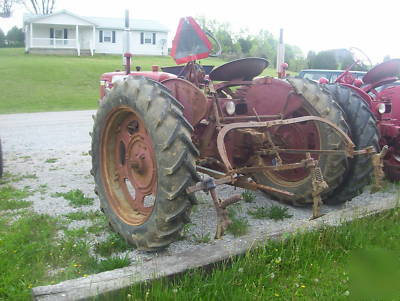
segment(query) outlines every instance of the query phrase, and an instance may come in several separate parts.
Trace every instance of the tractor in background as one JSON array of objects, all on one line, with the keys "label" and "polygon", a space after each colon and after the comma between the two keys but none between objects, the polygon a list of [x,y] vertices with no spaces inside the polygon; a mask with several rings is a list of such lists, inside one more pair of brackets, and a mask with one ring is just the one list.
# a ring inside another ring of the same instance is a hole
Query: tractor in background
[{"label": "tractor in background", "polygon": [[213,49],[208,37],[192,17],[181,18],[173,43],[171,55],[179,65],[161,70],[157,65],[150,71],[131,71],[131,53],[126,53],[126,72],[113,72],[102,74],[100,84],[100,102],[94,121],[92,136],[92,172],[95,182],[95,191],[101,201],[101,209],[107,217],[112,228],[140,250],[156,250],[167,246],[179,238],[179,233],[188,221],[192,205],[196,204],[196,190],[210,192],[217,214],[216,238],[221,237],[229,224],[227,207],[241,199],[239,194],[223,200],[218,197],[216,185],[227,184],[246,189],[259,190],[276,199],[295,205],[313,204],[313,218],[318,218],[321,201],[330,200],[335,203],[334,192],[339,189],[348,190],[359,179],[354,170],[362,170],[364,178],[360,185],[365,185],[374,171],[380,171],[379,136],[373,124],[361,123],[368,126],[368,137],[361,139],[362,132],[353,134],[342,110],[325,86],[308,80],[293,78],[258,77],[269,64],[266,59],[254,57],[234,60],[216,68],[201,65],[200,60],[207,58]]},{"label": "tractor in background", "polygon": [[[327,89],[330,90],[333,95],[345,112],[346,119],[352,131],[356,131],[360,128],[364,130],[363,136],[369,136],[369,131],[359,124],[360,114],[364,114],[366,119],[368,114],[369,123],[374,124],[380,134],[380,138],[379,142],[380,148],[387,144],[388,150],[384,160],[384,170],[387,178],[393,181],[400,181],[400,88],[399,84],[400,64],[400,59],[392,59],[378,65],[373,68],[360,80],[355,78],[349,71],[353,65],[346,69],[344,73],[338,77],[335,84],[327,85]],[[356,105],[358,108],[351,108]],[[324,82],[323,78],[320,82]]]}]

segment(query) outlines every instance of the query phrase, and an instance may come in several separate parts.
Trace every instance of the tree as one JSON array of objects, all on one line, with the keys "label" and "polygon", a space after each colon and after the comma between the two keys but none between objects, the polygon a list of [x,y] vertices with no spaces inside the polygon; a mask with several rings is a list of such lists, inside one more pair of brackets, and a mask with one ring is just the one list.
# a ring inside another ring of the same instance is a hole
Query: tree
[{"label": "tree", "polygon": [[20,0],[0,0],[0,17],[4,18],[8,18],[11,17],[12,13],[12,8],[13,10],[14,5],[20,2]]},{"label": "tree", "polygon": [[250,50],[252,46],[252,42],[250,38],[249,37],[245,38],[241,37],[238,40],[239,46],[240,44],[241,52],[244,54],[249,54]]},{"label": "tree", "polygon": [[15,26],[9,30],[6,37],[7,41],[9,46],[14,47],[20,47],[24,46],[24,35],[23,31]]},{"label": "tree", "polygon": [[5,36],[4,32],[0,29],[0,47],[5,47]]},{"label": "tree", "polygon": [[[309,62],[309,67],[315,69],[333,69],[333,70],[337,69],[337,63],[335,55],[333,51],[332,51],[326,50],[328,51],[322,51],[318,53],[315,57],[311,57],[311,59]],[[309,52],[309,55],[313,53]]]},{"label": "tree", "polygon": [[53,11],[56,0],[24,0],[24,3],[27,9],[37,15],[47,15],[52,13]]}]

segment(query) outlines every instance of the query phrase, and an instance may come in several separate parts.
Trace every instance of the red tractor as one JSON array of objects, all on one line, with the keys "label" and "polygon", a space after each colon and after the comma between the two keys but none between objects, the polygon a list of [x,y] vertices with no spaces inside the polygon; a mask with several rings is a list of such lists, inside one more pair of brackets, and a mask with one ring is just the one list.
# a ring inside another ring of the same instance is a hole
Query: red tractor
[{"label": "red tractor", "polygon": [[[327,85],[327,87],[344,110],[346,115],[346,120],[349,124],[352,131],[360,128],[358,115],[365,114],[364,121],[369,114],[369,130],[365,127],[361,127],[364,131],[372,132],[373,124],[379,130],[380,136],[379,143],[381,147],[388,145],[388,151],[384,159],[384,170],[386,175],[390,180],[395,181],[400,180],[400,87],[398,83],[400,71],[400,59],[393,59],[377,65],[373,68],[364,76],[362,81],[355,79],[349,71],[351,66],[337,79],[335,85]],[[352,108],[356,103],[360,103],[357,108]],[[362,136],[368,136],[368,132],[364,132]],[[352,97],[348,97],[351,93]]]},{"label": "red tractor", "polygon": [[151,72],[130,71],[130,54],[126,54],[126,71],[102,74],[100,91],[101,97],[92,132],[92,173],[95,179],[95,191],[101,200],[101,207],[113,229],[138,248],[148,250],[163,248],[179,238],[180,231],[188,221],[192,205],[196,203],[195,192],[201,190],[210,192],[217,212],[218,223],[216,237],[220,237],[230,222],[226,210],[227,206],[240,200],[240,196],[236,195],[224,200],[218,198],[215,186],[227,184],[247,189],[260,190],[275,198],[296,205],[313,204],[313,217],[318,217],[321,200],[335,200],[333,193],[339,189],[347,190],[359,180],[357,172],[361,170],[364,178],[357,187],[365,185],[373,170],[371,156],[377,162],[374,166],[379,170],[378,137],[372,116],[368,137],[362,139],[363,132],[351,133],[343,112],[324,85],[297,78],[278,79],[270,77],[258,77],[268,65],[268,61],[261,58],[246,58],[233,61],[211,70],[202,66],[199,60],[210,56],[212,44],[192,17],[181,19],[172,47],[172,55],[177,63],[187,65],[164,69],[171,72],[161,72],[156,65]]}]

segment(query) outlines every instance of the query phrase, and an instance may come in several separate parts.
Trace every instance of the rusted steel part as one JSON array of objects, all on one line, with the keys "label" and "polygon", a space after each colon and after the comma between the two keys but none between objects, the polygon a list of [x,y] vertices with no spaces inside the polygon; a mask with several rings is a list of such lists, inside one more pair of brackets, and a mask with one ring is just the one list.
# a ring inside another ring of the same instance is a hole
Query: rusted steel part
[{"label": "rusted steel part", "polygon": [[101,163],[102,173],[102,178],[109,201],[115,213],[128,224],[135,225],[142,224],[150,215],[154,206],[145,206],[145,197],[156,194],[157,186],[157,171],[155,157],[151,139],[146,129],[144,122],[134,110],[122,107],[116,109],[110,113],[107,122],[107,126],[102,137],[102,159]]},{"label": "rusted steel part", "polygon": [[374,184],[372,190],[375,191],[382,189],[382,181],[384,177],[383,165],[384,167],[383,159],[386,155],[388,152],[389,147],[386,145],[382,148],[381,152],[372,156],[372,164],[374,168]]},{"label": "rusted steel part", "polygon": [[227,206],[231,205],[241,200],[241,195],[234,195],[229,198],[225,200],[223,200],[219,199],[216,191],[215,187],[210,190],[210,194],[212,198],[214,206],[216,210],[217,218],[217,226],[216,230],[215,239],[220,239],[224,234],[230,224],[232,223],[228,215]]},{"label": "rusted steel part", "polygon": [[260,122],[242,122],[225,125],[223,127],[218,134],[217,139],[217,146],[219,154],[228,171],[232,171],[233,169],[231,164],[229,161],[227,153],[225,146],[224,139],[227,133],[232,130],[236,129],[245,128],[269,128],[275,126],[281,125],[285,125],[297,123],[308,121],[315,121],[327,124],[329,126],[343,139],[346,145],[346,151],[349,157],[353,156],[355,146],[351,140],[341,129],[331,122],[323,118],[315,116],[304,116],[300,117],[282,120],[276,120]]},{"label": "rusted steel part", "polygon": [[[277,148],[279,149],[271,150],[269,149],[257,151],[256,153],[265,155],[272,154],[276,152],[285,153],[307,153],[305,152],[320,154],[339,154],[348,155],[348,151],[347,153],[346,150],[320,150],[298,149],[281,149]],[[352,152],[353,156],[358,155],[368,155],[366,154],[372,155],[377,153],[374,147],[371,146],[361,150],[355,150]]]},{"label": "rusted steel part", "polygon": [[322,200],[321,195],[329,186],[328,185],[324,179],[322,172],[319,166],[318,167],[318,162],[313,159],[312,158],[310,153],[306,153],[306,159],[314,161],[314,166],[309,167],[312,178],[312,194],[313,202],[312,215],[311,220],[314,219],[321,217],[324,214],[321,214],[320,209],[321,205],[323,204]]},{"label": "rusted steel part", "polygon": [[185,117],[189,122],[193,126],[197,124],[200,120],[204,118],[207,112],[207,98],[204,94],[203,91],[190,82],[186,80],[178,78],[173,79],[167,79],[161,83],[168,88],[173,96],[183,105],[184,109],[183,113]]},{"label": "rusted steel part", "polygon": [[243,173],[241,174],[257,172],[267,170],[279,171],[295,169],[299,168],[306,167],[314,166],[316,160],[310,159],[305,159],[300,162],[296,163],[284,164],[280,165],[268,166],[264,166],[244,167],[236,169],[232,169],[232,173]]},{"label": "rusted steel part", "polygon": [[[289,196],[293,196],[293,193],[265,185],[260,184],[253,182],[254,181],[249,182],[247,177],[227,175],[218,171],[207,168],[200,166],[196,166],[198,171],[209,175],[217,179],[215,181],[216,185],[227,184],[246,189],[257,190],[261,189],[267,191],[274,192]],[[186,189],[187,193],[191,193],[205,189],[204,182],[200,182],[195,185],[191,186]]]}]

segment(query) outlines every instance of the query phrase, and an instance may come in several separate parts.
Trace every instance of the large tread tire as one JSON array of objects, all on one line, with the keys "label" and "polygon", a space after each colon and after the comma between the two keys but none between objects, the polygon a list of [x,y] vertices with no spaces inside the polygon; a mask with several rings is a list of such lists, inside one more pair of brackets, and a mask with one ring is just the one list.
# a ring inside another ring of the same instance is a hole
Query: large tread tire
[{"label": "large tread tire", "polygon": [[[313,81],[297,78],[288,78],[287,81],[293,86],[294,90],[297,94],[302,95],[305,101],[304,105],[309,109],[313,111],[313,115],[321,117],[326,119],[333,123],[347,134],[349,130],[344,118],[343,113],[338,104],[334,101],[329,93],[324,87]],[[269,192],[265,192],[279,200],[298,206],[304,205],[312,202],[312,180],[310,175],[301,181],[290,185],[280,184],[261,173],[254,174],[256,182],[293,193],[295,196],[288,196],[277,193]],[[341,184],[345,172],[347,168],[347,159],[344,155],[322,154],[319,158],[319,163],[323,176],[329,187],[321,196],[325,198],[329,192],[333,190]],[[344,149],[344,143],[334,130],[325,124],[318,123],[322,145],[322,149],[328,149],[337,150]]]},{"label": "large tread tire", "polygon": [[2,149],[1,138],[0,140],[0,179],[3,175],[3,156]]},{"label": "large tread tire", "polygon": [[[372,146],[379,152],[379,142],[380,136],[376,124],[376,120],[367,103],[355,92],[351,88],[338,84],[331,84],[326,86],[333,98],[341,107],[345,114],[346,121],[350,127],[350,136],[352,139],[356,150],[360,150]],[[333,191],[332,195],[323,202],[329,204],[339,204],[350,200],[361,193],[364,186],[370,183],[373,172],[373,168],[370,156],[358,155],[349,160],[349,167],[345,176],[343,183]]]},{"label": "large tread tire", "polygon": [[385,163],[384,168],[384,170],[386,178],[390,181],[392,182],[396,182],[400,181],[400,166],[390,165],[386,165]]},{"label": "large tread tire", "polygon": [[[195,203],[195,196],[186,194],[186,188],[200,179],[195,168],[195,159],[199,154],[191,139],[192,126],[187,122],[182,113],[182,105],[159,83],[143,77],[128,77],[125,81],[117,82],[111,90],[100,103],[95,119],[92,136],[92,172],[95,182],[95,191],[99,197],[102,210],[108,219],[111,227],[130,243],[134,245],[141,250],[156,250],[164,248],[178,239],[184,224],[188,223],[191,206]],[[107,197],[101,175],[101,144],[102,134],[110,112],[122,106],[129,107],[139,113],[152,140],[157,166],[157,192],[155,196],[154,207],[147,220],[139,225],[130,225],[120,218],[113,209]]]}]

